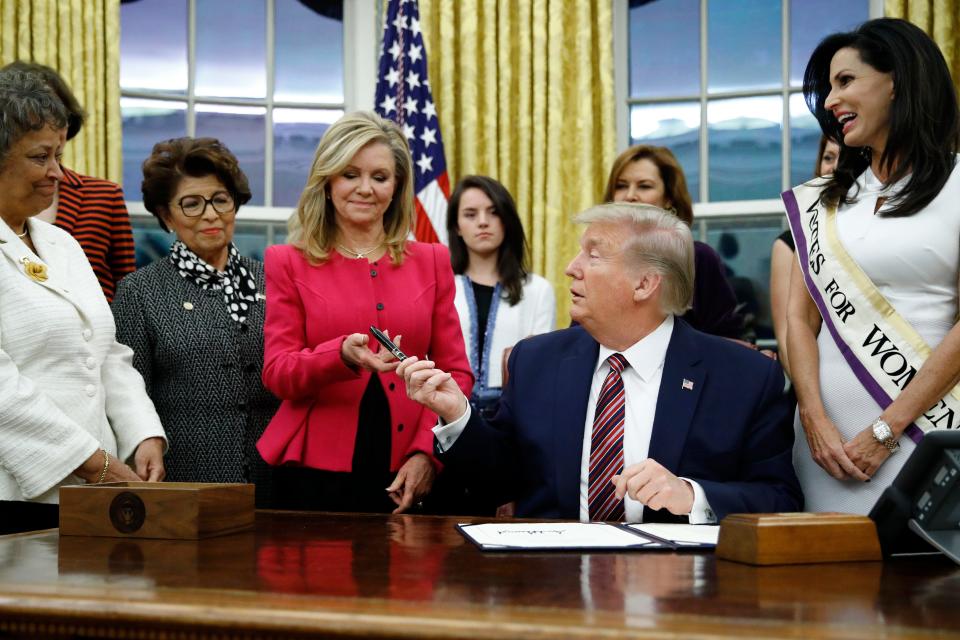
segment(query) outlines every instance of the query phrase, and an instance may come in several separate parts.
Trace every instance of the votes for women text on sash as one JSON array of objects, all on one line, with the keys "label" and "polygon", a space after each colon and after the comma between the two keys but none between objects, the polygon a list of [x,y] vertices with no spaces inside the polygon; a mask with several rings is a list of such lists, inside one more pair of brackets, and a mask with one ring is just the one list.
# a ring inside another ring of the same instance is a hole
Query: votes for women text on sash
[{"label": "votes for women text on sash", "polygon": [[[818,178],[781,194],[795,241],[797,255],[807,288],[823,319],[823,323],[859,381],[882,408],[886,408],[911,381],[932,351],[912,326],[903,319],[846,251],[838,237],[836,207],[823,205],[820,201],[821,190],[826,183],[824,179]],[[960,428],[960,384],[907,427],[906,433],[918,443],[925,432],[935,429]]]}]

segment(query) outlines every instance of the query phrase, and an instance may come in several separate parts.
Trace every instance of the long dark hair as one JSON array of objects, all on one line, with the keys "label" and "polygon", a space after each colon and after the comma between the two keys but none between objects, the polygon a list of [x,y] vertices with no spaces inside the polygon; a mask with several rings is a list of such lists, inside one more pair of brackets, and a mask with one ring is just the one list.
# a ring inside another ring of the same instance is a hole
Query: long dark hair
[{"label": "long dark hair", "polygon": [[505,294],[505,298],[511,306],[515,305],[522,299],[523,287],[529,271],[528,254],[529,250],[521,221],[518,214],[514,200],[508,190],[498,181],[487,176],[471,175],[465,177],[457,184],[449,201],[447,215],[447,227],[452,267],[455,274],[463,274],[469,266],[469,254],[463,239],[458,232],[458,216],[461,197],[466,190],[473,188],[480,190],[491,200],[496,214],[500,218],[504,231],[504,238],[498,250],[497,267],[499,279]]},{"label": "long dark hair", "polygon": [[905,20],[882,18],[865,22],[853,32],[831,34],[816,47],[806,68],[803,89],[807,105],[818,121],[824,134],[840,142],[841,150],[836,170],[822,192],[821,201],[826,205],[849,203],[846,194],[857,178],[872,163],[868,150],[848,147],[843,142],[842,127],[824,104],[830,91],[830,64],[835,52],[848,47],[856,50],[863,62],[880,72],[892,74],[894,86],[887,143],[880,159],[880,165],[888,174],[887,183],[892,184],[910,175],[904,189],[890,201],[891,207],[884,215],[909,216],[921,210],[937,196],[952,172],[960,140],[960,116],[956,92],[945,60],[937,45],[919,28]]}]

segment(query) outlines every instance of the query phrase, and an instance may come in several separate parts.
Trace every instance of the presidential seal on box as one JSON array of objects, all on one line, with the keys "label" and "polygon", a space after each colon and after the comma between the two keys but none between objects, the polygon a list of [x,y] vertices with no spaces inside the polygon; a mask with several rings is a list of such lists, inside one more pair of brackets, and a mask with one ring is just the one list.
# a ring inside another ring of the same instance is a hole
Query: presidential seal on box
[{"label": "presidential seal on box", "polygon": [[254,522],[254,484],[118,482],[65,487],[60,488],[60,534],[67,536],[101,536],[176,539],[198,539],[252,529]]}]

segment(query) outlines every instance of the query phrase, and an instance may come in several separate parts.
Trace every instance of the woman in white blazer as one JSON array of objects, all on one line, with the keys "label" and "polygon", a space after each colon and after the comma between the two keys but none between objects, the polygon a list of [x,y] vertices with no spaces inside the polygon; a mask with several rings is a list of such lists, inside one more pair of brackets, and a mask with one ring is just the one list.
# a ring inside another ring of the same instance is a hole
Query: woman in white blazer
[{"label": "woman in white blazer", "polygon": [[459,314],[467,353],[476,379],[470,402],[483,413],[490,414],[495,411],[501,393],[503,356],[520,340],[528,336],[555,330],[556,302],[552,286],[542,277],[529,272],[528,246],[513,198],[502,184],[488,176],[466,176],[456,186],[448,204],[447,225],[452,265],[456,278],[455,306]]},{"label": "woman in white blazer", "polygon": [[21,71],[0,71],[0,190],[0,430],[0,534],[57,525],[58,487],[68,484],[163,479],[164,432],[140,376],[132,366],[132,351],[115,340],[115,328],[110,308],[82,249],[68,233],[32,217],[51,204],[57,181],[63,177],[59,162],[65,140],[67,118],[63,106],[38,75]]}]

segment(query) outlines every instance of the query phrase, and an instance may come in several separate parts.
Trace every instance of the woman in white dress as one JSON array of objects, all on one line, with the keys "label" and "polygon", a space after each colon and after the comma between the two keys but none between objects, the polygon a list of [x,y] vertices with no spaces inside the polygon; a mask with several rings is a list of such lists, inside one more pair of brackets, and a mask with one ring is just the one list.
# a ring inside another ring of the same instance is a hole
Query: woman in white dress
[{"label": "woman in white dress", "polygon": [[[960,127],[956,92],[940,49],[920,29],[903,20],[883,19],[866,22],[854,32],[831,35],[818,45],[805,71],[804,94],[825,135],[841,142],[840,160],[834,174],[783,194],[798,250],[798,263],[793,266],[788,313],[788,340],[792,375],[798,398],[794,461],[804,491],[807,511],[837,511],[866,514],[909,456],[925,430],[960,426],[947,404],[960,377],[960,326],[957,322],[960,251],[960,173],[957,162]],[[809,207],[800,201],[805,189],[814,195]],[[910,348],[918,354],[911,366]],[[898,344],[895,333],[908,337]]]},{"label": "woman in white dress", "polygon": [[456,186],[449,202],[447,219],[452,267],[456,277],[455,306],[459,315],[467,353],[476,379],[471,400],[477,409],[492,416],[499,400],[502,386],[502,364],[505,353],[518,341],[531,335],[552,331],[555,327],[556,301],[552,286],[541,276],[530,273],[527,242],[513,198],[502,184],[490,177],[473,175],[463,178]]}]

